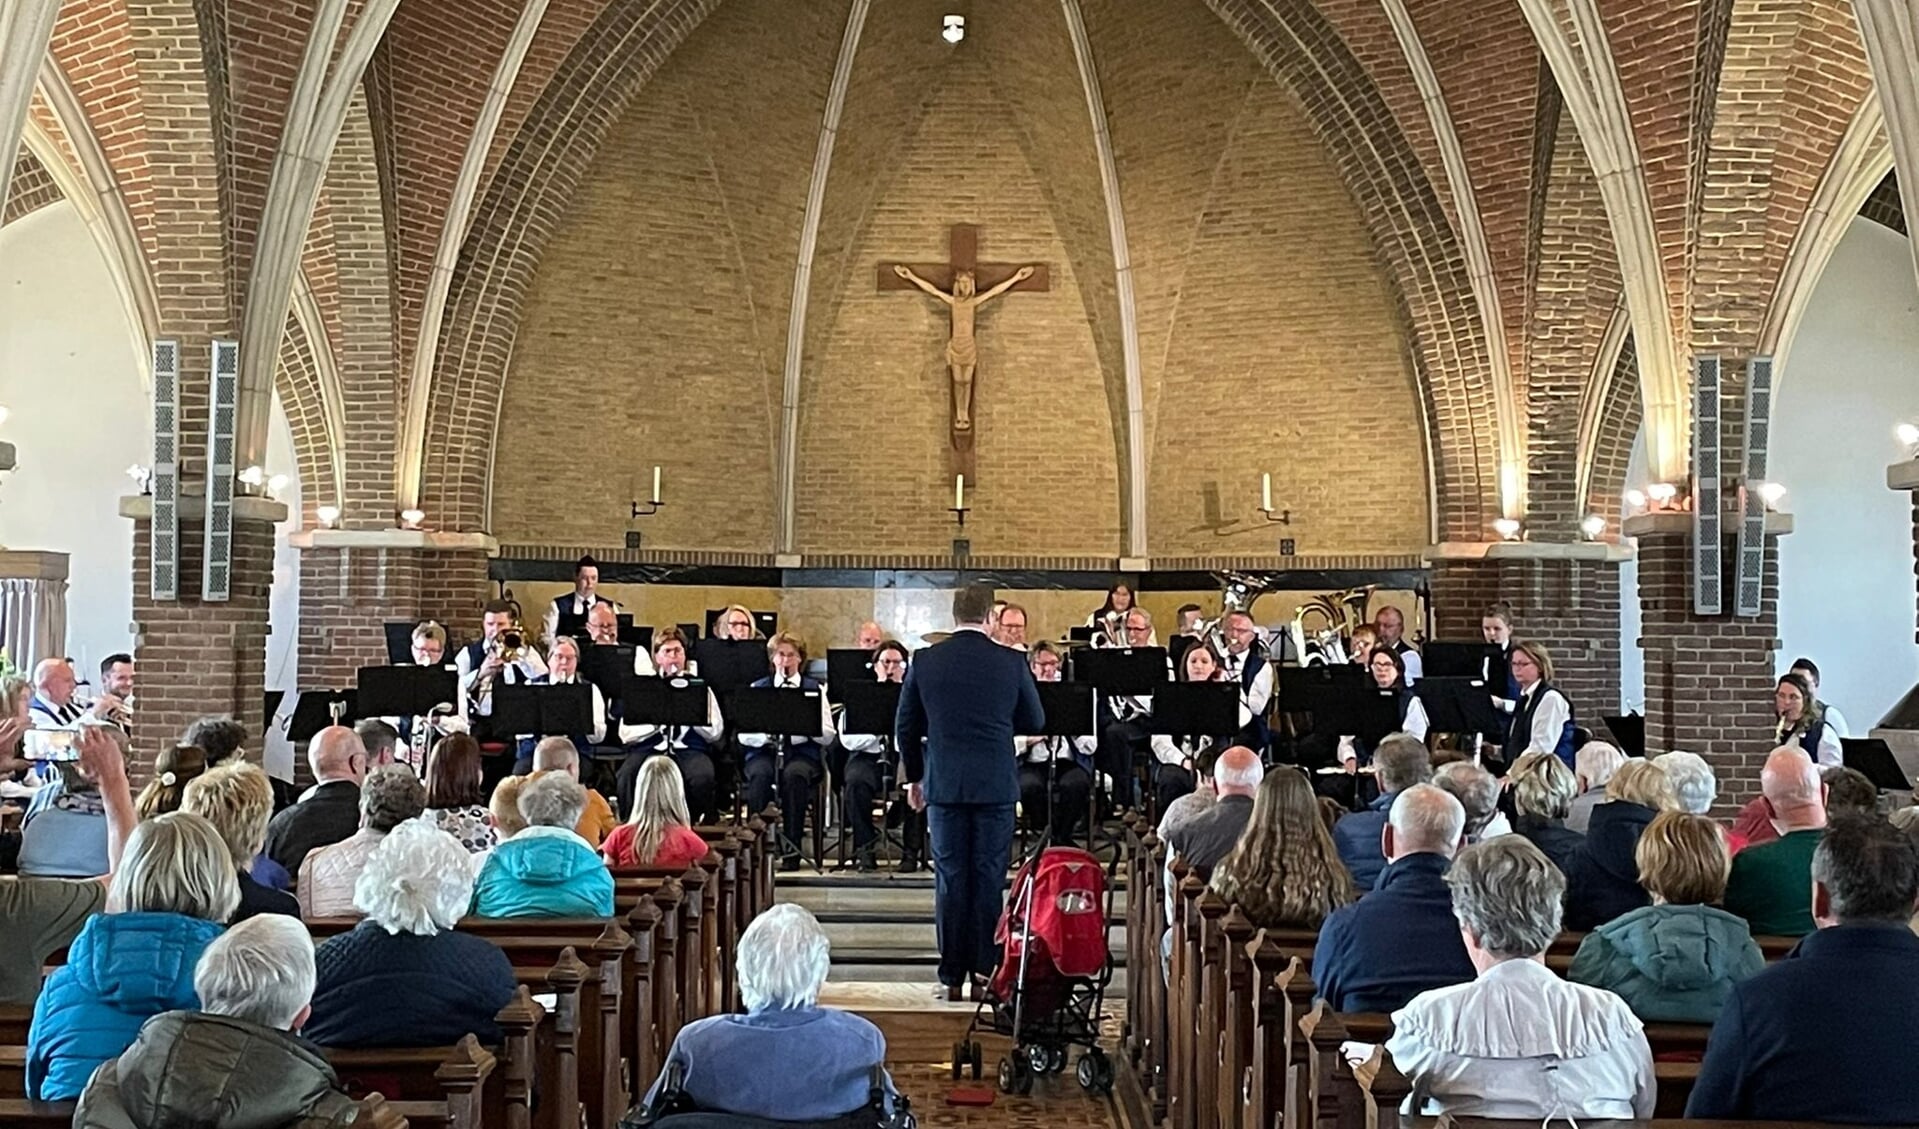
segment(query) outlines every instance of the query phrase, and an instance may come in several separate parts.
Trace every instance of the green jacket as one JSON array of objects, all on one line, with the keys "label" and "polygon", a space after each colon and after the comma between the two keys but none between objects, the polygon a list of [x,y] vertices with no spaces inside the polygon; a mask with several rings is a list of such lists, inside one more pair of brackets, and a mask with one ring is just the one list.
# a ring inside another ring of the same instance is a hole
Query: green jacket
[{"label": "green jacket", "polygon": [[356,1121],[360,1108],[340,1088],[336,1076],[320,1053],[293,1035],[238,1019],[176,1010],[148,1020],[131,1048],[96,1071],[80,1100],[73,1121],[74,1129],[342,1129]]},{"label": "green jacket", "polygon": [[1571,981],[1616,992],[1643,1022],[1714,1023],[1734,984],[1762,970],[1765,961],[1744,920],[1715,907],[1691,905],[1655,905],[1634,910],[1590,932],[1578,949],[1568,975]]}]

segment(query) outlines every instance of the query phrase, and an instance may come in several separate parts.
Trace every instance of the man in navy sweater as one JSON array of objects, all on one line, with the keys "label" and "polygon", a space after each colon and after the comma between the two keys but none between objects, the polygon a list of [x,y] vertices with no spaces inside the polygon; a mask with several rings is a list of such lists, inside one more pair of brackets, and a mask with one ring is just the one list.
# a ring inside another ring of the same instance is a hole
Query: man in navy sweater
[{"label": "man in navy sweater", "polygon": [[1911,1048],[1919,1042],[1919,939],[1908,926],[1919,894],[1919,849],[1909,835],[1878,816],[1850,815],[1833,820],[1815,851],[1812,866],[1813,915],[1818,926],[1787,957],[1733,987],[1716,1024],[1685,1112],[1688,1119],[1748,1119],[1892,1125],[1919,1125],[1919,1072],[1912,1069]]},{"label": "man in navy sweater", "polygon": [[939,950],[938,977],[949,999],[957,999],[969,975],[990,976],[998,961],[993,932],[1001,909],[1019,791],[1013,737],[1038,733],[1045,720],[1036,685],[1021,653],[996,643],[988,633],[995,597],[992,587],[971,584],[954,594],[954,636],[918,655],[903,684],[895,727],[909,803],[917,810],[926,810],[936,886],[935,924]]}]

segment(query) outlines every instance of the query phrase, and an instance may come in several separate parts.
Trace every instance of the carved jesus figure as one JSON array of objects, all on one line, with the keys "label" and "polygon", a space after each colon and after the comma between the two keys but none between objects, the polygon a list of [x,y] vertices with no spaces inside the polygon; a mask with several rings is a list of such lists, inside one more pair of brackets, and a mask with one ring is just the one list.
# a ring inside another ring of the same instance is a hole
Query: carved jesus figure
[{"label": "carved jesus figure", "polygon": [[977,308],[1033,275],[1036,269],[1030,265],[1019,268],[1011,277],[982,293],[976,293],[973,272],[966,270],[955,271],[952,294],[947,293],[921,277],[905,265],[896,265],[892,268],[898,276],[911,282],[921,290],[947,304],[950,310],[951,328],[946,354],[952,384],[954,415],[953,428],[956,433],[971,431],[972,423],[972,399],[977,360],[975,317]]}]

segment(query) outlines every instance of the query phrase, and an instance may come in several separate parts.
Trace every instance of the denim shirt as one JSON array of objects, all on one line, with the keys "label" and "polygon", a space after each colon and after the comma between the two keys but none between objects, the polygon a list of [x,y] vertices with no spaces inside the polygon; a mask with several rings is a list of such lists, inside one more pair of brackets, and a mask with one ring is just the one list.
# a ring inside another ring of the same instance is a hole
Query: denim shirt
[{"label": "denim shirt", "polygon": [[[871,1069],[885,1060],[885,1039],[878,1029],[863,1017],[835,1009],[813,1006],[790,1009],[765,1009],[743,1015],[731,1014],[703,1018],[681,1029],[667,1057],[683,1068],[685,1094],[700,1110],[789,1121],[825,1121],[865,1107],[870,1097]],[[885,1082],[889,1110],[895,1089],[889,1076]],[[665,1073],[648,1094],[649,1103],[658,1095]]]}]

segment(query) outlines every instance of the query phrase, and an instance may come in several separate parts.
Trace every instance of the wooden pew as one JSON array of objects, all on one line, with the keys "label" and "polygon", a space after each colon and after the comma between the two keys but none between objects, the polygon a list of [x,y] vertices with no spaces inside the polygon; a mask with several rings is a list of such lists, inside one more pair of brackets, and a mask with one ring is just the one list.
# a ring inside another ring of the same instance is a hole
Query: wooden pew
[{"label": "wooden pew", "polygon": [[[449,1129],[533,1129],[532,1093],[536,1073],[534,1035],[547,1018],[544,1010],[525,986],[497,1017],[502,1036],[498,1051],[482,1046],[472,1034],[451,1047],[322,1049],[349,1094],[381,1093],[414,1125],[444,1124]],[[555,1124],[543,1117],[542,1126]]]},{"label": "wooden pew", "polygon": [[1243,1076],[1251,1057],[1252,1024],[1256,1006],[1254,969],[1246,947],[1256,930],[1237,905],[1230,905],[1219,923],[1216,962],[1219,968],[1219,1050],[1216,1083],[1212,1091],[1215,1096],[1215,1123],[1226,1129],[1252,1129],[1242,1125],[1242,1116],[1249,1099],[1250,1082]]},{"label": "wooden pew", "polygon": [[[77,1102],[41,1102],[10,1098],[0,1100],[0,1125],[13,1129],[71,1129]],[[353,1124],[371,1129],[408,1129],[409,1125],[431,1129],[440,1124],[429,1119],[413,1122],[402,1114],[401,1107],[384,1099],[380,1094],[369,1094],[359,1102],[359,1109]]]}]

